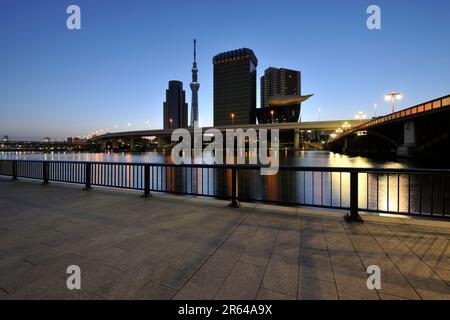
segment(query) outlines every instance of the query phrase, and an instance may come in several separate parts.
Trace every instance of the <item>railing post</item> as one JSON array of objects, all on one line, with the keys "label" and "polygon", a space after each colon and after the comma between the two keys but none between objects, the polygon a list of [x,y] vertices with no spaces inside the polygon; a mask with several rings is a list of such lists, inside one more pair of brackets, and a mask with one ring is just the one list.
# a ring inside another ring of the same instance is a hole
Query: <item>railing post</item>
[{"label": "railing post", "polygon": [[149,197],[150,195],[150,166],[149,164],[145,164],[144,167],[144,197]]},{"label": "railing post", "polygon": [[12,180],[17,180],[17,161],[14,161],[13,159],[12,164]]},{"label": "railing post", "polygon": [[91,163],[85,163],[85,190],[89,190],[91,187]]},{"label": "railing post", "polygon": [[346,221],[353,222],[361,222],[363,221],[361,217],[358,212],[358,171],[355,170],[350,172],[350,213],[345,216]]},{"label": "railing post", "polygon": [[49,182],[49,162],[44,161],[42,162],[43,174],[43,184],[48,184]]},{"label": "railing post", "polygon": [[227,206],[236,208],[240,207],[240,205],[237,199],[237,170],[235,166],[233,166],[231,170],[232,170],[232,186],[231,203]]}]

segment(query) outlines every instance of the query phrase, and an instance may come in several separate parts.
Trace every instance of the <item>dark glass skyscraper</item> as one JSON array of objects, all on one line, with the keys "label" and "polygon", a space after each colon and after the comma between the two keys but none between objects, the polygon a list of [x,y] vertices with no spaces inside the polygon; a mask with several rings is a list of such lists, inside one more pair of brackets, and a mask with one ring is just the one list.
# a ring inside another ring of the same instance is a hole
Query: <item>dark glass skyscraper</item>
[{"label": "dark glass skyscraper", "polygon": [[213,57],[214,73],[214,126],[245,124],[256,124],[256,119],[255,113],[256,107],[256,69],[258,61],[253,51],[245,48],[235,50],[221,53]]},{"label": "dark glass skyscraper", "polygon": [[180,81],[173,80],[169,82],[169,86],[166,92],[166,101],[163,105],[164,111],[164,129],[168,129],[185,128],[188,126],[188,107],[185,101],[185,92],[183,89],[183,83]]}]

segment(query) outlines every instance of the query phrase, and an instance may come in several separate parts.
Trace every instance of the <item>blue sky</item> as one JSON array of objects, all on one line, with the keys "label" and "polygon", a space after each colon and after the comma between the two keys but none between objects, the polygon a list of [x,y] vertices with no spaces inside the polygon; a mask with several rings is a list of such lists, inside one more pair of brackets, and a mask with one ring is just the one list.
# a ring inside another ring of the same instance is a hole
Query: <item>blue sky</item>
[{"label": "blue sky", "polygon": [[[259,60],[257,80],[269,66],[302,70],[303,94],[314,93],[313,97],[302,106],[303,121],[318,120],[318,108],[322,108],[321,119],[351,119],[357,111],[364,111],[371,117],[374,113],[373,104],[378,103],[378,115],[388,113],[391,105],[383,100],[384,93],[395,90],[403,93],[404,98],[397,106],[403,108],[450,93],[450,44],[448,40],[450,27],[450,2],[446,0],[421,1],[417,0],[372,1],[354,0],[303,1],[183,0],[162,1],[127,0],[60,0],[46,1],[0,0],[0,134],[18,138],[39,139],[48,135],[54,139],[87,134],[100,129],[128,130],[127,123],[132,123],[132,129],[162,128],[162,106],[168,81],[174,79],[183,81],[190,105],[190,83],[192,60],[192,38],[198,38],[199,96],[200,123],[204,126],[212,124],[213,97],[212,86],[212,57],[219,52],[244,47],[252,48]],[[71,31],[66,28],[66,7],[74,3],[81,7],[82,29]],[[366,26],[366,9],[371,4],[380,5],[382,14],[382,30],[368,30]]]}]

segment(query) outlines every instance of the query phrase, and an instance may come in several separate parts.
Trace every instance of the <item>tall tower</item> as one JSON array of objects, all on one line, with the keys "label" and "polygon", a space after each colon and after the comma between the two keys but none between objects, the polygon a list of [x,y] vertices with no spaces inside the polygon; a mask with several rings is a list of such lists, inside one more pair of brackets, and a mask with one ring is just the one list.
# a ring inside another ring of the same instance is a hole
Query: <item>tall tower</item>
[{"label": "tall tower", "polygon": [[197,121],[198,123],[198,92],[200,85],[198,82],[198,78],[197,74],[198,72],[196,60],[196,39],[193,40],[194,48],[194,58],[192,70],[192,82],[190,83],[190,87],[192,91],[191,110],[191,121],[190,125],[192,128]]}]

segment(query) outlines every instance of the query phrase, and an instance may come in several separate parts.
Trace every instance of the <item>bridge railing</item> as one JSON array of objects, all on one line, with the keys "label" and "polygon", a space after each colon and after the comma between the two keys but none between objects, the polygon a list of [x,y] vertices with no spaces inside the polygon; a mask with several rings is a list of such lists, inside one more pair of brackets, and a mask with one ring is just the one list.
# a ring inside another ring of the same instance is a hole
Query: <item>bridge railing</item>
[{"label": "bridge railing", "polygon": [[448,95],[443,97],[426,102],[415,106],[392,113],[384,116],[377,117],[376,119],[370,120],[356,127],[355,127],[341,135],[332,140],[336,140],[350,134],[354,133],[354,132],[367,130],[368,128],[392,121],[407,117],[414,116],[426,112],[439,109],[446,107],[450,107],[450,95]]},{"label": "bridge railing", "polygon": [[269,176],[260,175],[261,165],[218,165],[196,164],[134,163],[15,160],[0,160],[0,176],[40,180],[47,184],[51,181],[84,185],[86,189],[96,186],[140,190],[147,196],[152,192],[160,192],[229,199],[232,205],[237,206],[239,201],[266,202],[287,205],[295,205],[348,210],[355,215],[360,211],[446,217],[450,217],[450,170],[422,169],[399,169],[308,167],[281,166],[277,175]]}]

